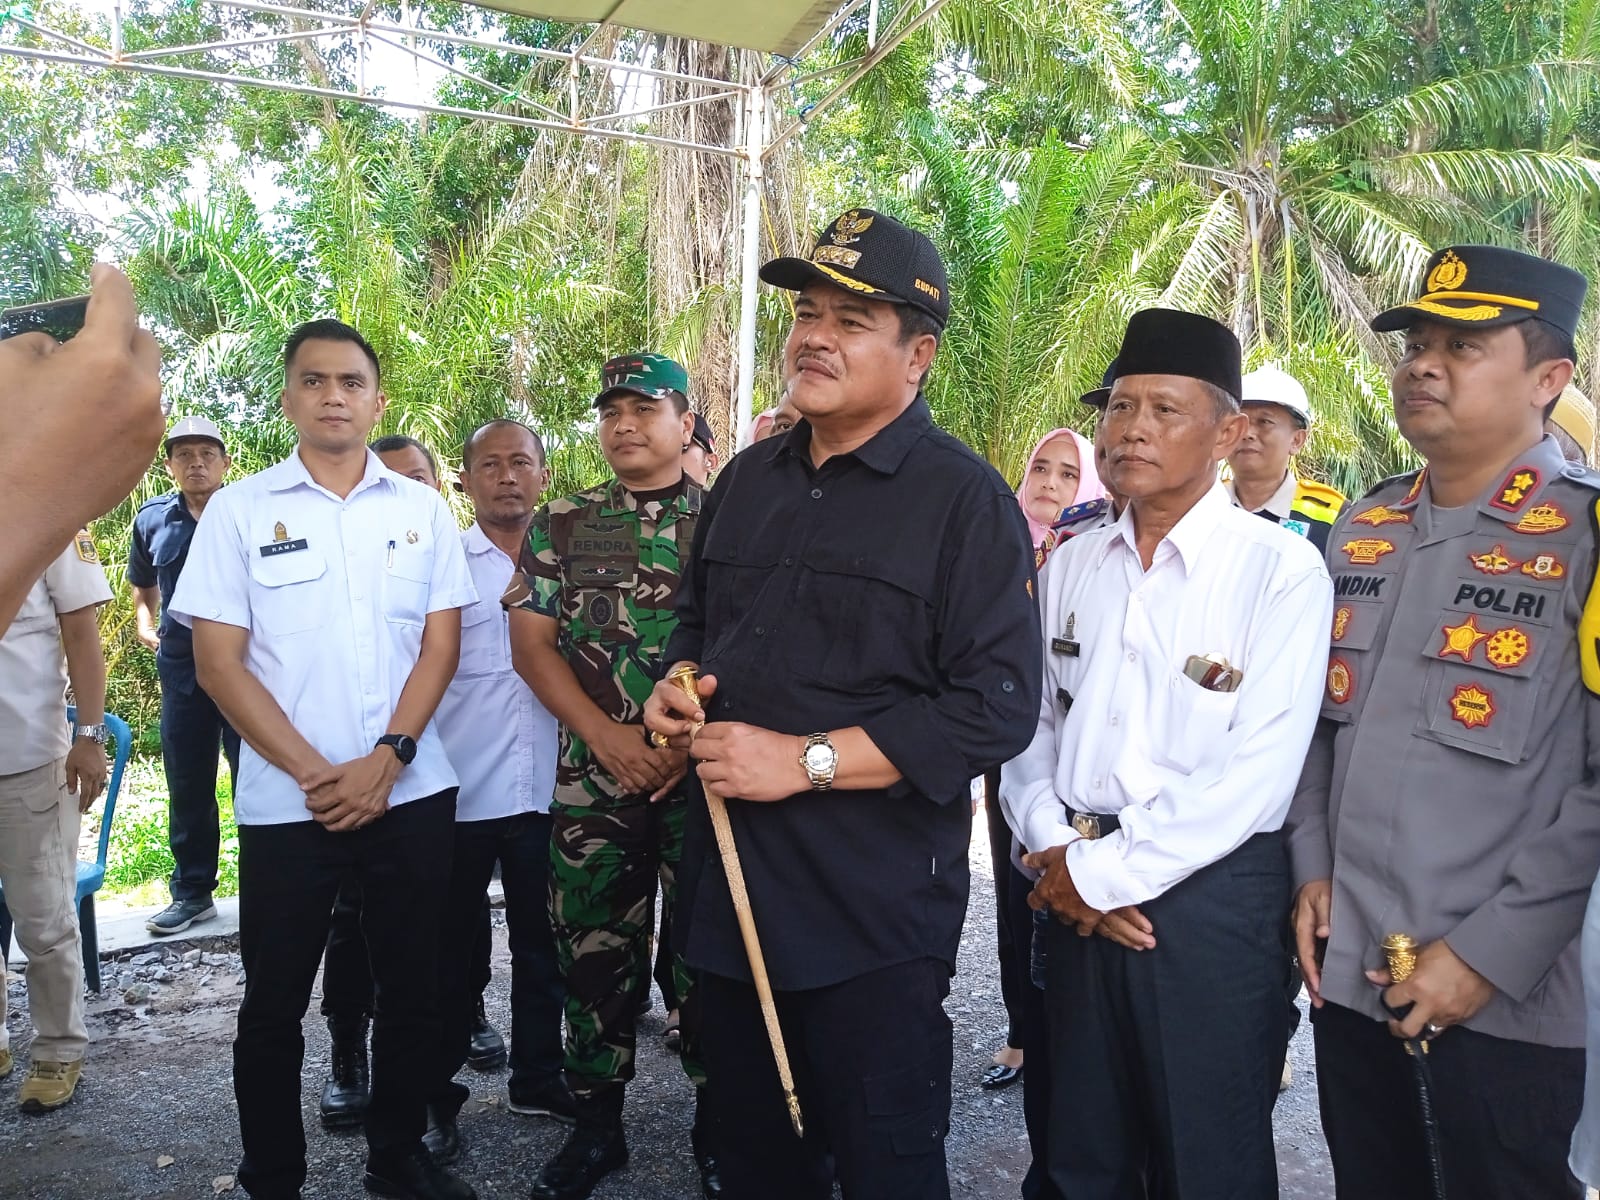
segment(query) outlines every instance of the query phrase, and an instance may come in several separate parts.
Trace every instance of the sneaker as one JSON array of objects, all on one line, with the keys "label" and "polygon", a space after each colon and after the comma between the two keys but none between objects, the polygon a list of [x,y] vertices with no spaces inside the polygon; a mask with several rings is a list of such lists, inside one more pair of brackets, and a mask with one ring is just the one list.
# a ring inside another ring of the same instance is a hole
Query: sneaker
[{"label": "sneaker", "polygon": [[0,1079],[10,1075],[14,1067],[14,1059],[11,1052],[8,1048],[0,1048]]},{"label": "sneaker", "polygon": [[513,1082],[508,1086],[508,1107],[511,1112],[521,1115],[548,1117],[565,1124],[572,1124],[576,1117],[575,1101],[562,1079],[555,1077],[540,1085],[529,1087]]},{"label": "sneaker", "polygon": [[19,1091],[19,1106],[22,1112],[35,1115],[61,1108],[72,1099],[81,1076],[82,1060],[63,1063],[36,1060],[32,1063]]},{"label": "sneaker", "polygon": [[149,932],[158,936],[169,936],[186,930],[193,924],[216,918],[217,912],[211,897],[200,899],[185,899],[175,900],[165,909],[148,920],[145,925]]}]

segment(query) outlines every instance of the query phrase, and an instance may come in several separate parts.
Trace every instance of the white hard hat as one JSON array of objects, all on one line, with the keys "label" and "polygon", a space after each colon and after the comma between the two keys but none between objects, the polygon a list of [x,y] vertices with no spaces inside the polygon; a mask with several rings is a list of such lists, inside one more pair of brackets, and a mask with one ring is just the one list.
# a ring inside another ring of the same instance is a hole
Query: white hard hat
[{"label": "white hard hat", "polygon": [[1286,372],[1271,364],[1267,364],[1243,376],[1241,404],[1270,403],[1279,405],[1295,413],[1308,428],[1312,423],[1313,418],[1306,391],[1300,383]]}]

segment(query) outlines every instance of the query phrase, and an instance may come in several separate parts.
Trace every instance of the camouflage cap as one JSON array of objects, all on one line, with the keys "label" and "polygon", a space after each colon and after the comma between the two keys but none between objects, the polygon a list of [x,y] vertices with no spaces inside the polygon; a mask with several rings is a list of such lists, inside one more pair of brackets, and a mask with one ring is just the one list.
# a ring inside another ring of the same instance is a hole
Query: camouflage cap
[{"label": "camouflage cap", "polygon": [[601,369],[602,387],[593,404],[598,405],[614,393],[624,391],[658,399],[665,399],[675,392],[688,397],[688,377],[686,369],[674,360],[659,354],[646,353],[618,356],[607,361]]}]

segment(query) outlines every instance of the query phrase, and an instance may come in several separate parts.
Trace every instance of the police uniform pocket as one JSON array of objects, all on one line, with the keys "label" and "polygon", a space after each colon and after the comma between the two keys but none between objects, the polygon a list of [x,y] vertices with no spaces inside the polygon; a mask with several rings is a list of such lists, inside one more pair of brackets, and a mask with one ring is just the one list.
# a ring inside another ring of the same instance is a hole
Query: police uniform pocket
[{"label": "police uniform pocket", "polygon": [[1559,596],[1549,593],[1537,613],[1527,604],[1506,613],[1491,606],[1485,611],[1445,610],[1422,650],[1427,663],[1417,735],[1508,763],[1521,762],[1527,747],[1542,686],[1538,668],[1553,634],[1549,628],[1530,619],[1559,603]]},{"label": "police uniform pocket", "polygon": [[1238,693],[1208,690],[1177,671],[1170,671],[1165,694],[1155,702],[1165,712],[1157,727],[1167,731],[1167,737],[1152,743],[1152,759],[1157,764],[1187,775],[1202,766],[1209,756],[1226,751],[1225,739],[1238,705]]},{"label": "police uniform pocket", "polygon": [[252,618],[265,634],[279,636],[304,632],[317,627],[323,616],[316,583],[326,572],[326,562],[320,551],[310,547],[293,552],[256,557],[251,563],[252,589]]}]

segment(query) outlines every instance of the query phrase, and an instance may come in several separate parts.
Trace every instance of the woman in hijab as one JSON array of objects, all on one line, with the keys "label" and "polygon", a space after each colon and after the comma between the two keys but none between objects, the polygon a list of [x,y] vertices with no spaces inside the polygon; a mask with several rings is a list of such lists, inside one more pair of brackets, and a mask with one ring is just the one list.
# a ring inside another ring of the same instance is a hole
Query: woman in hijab
[{"label": "woman in hijab", "polygon": [[[1094,449],[1089,440],[1069,428],[1052,429],[1034,447],[1015,493],[1026,520],[1039,569],[1058,540],[1052,528],[1065,509],[1099,498],[1105,494],[1094,465]],[[1021,1007],[1023,988],[1027,986],[1028,952],[1032,926],[1024,903],[1022,922],[1012,937],[1010,877],[1015,870],[1010,859],[1011,835],[998,804],[998,770],[985,779],[985,801],[996,890],[1001,984],[1010,1027],[1006,1042],[983,1077],[982,1085],[989,1090],[1008,1086],[1021,1077],[1023,1060]]]}]

